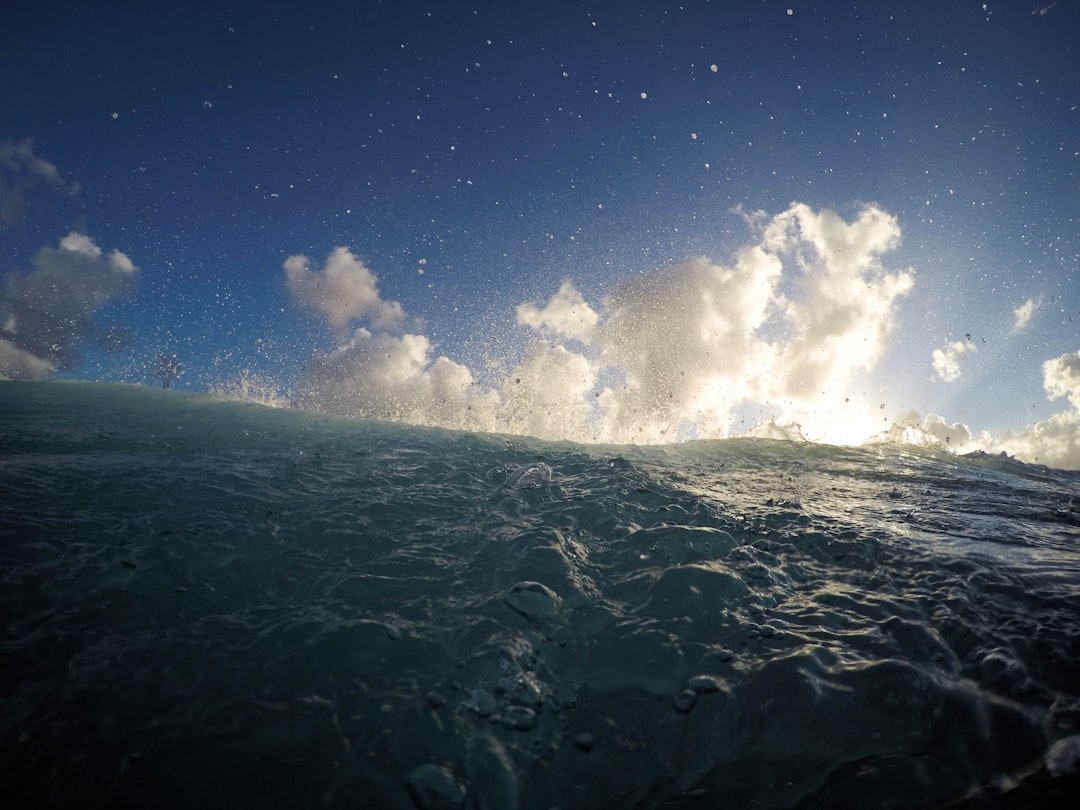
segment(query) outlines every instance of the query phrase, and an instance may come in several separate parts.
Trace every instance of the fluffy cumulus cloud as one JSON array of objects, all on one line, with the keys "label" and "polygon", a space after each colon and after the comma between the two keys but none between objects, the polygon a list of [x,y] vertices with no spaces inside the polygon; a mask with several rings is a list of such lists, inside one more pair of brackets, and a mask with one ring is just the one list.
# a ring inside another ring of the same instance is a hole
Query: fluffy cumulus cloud
[{"label": "fluffy cumulus cloud", "polygon": [[945,382],[955,382],[960,376],[962,371],[961,366],[964,356],[976,352],[976,346],[974,342],[968,340],[948,342],[943,348],[932,351],[932,361],[933,369],[941,380]]},{"label": "fluffy cumulus cloud", "polygon": [[800,423],[817,438],[837,438],[842,429],[833,416],[854,373],[873,368],[888,346],[896,300],[912,288],[910,273],[885,271],[878,258],[896,246],[900,235],[896,220],[875,207],[866,207],[850,224],[837,214],[797,204],[772,219],[757,215],[759,243],[739,251],[728,265],[701,256],[624,282],[607,295],[595,311],[568,281],[543,307],[528,303],[517,308],[518,321],[556,339],[575,339],[586,346],[583,352],[566,352],[566,360],[587,361],[595,380],[613,376],[616,381],[594,390],[590,418],[581,423],[581,434],[610,441],[667,441],[686,436],[715,437],[730,435],[738,408],[749,403],[763,407],[772,419]]},{"label": "fluffy cumulus cloud", "polygon": [[1024,461],[1066,469],[1080,469],[1080,350],[1047,360],[1042,366],[1044,388],[1050,400],[1064,398],[1070,406],[1045,420],[1035,423],[1022,432],[985,442],[987,448],[996,452],[1004,451]]},{"label": "fluffy cumulus cloud", "polygon": [[521,303],[516,310],[517,322],[535,329],[547,329],[563,337],[589,343],[593,339],[599,318],[596,312],[589,306],[570,280],[565,280],[555,296],[541,309],[530,303]]},{"label": "fluffy cumulus cloud", "polygon": [[1046,361],[1043,366],[1044,387],[1051,399],[1062,397],[1066,398],[1074,409],[1080,410],[1080,351],[1068,354]]},{"label": "fluffy cumulus cloud", "polygon": [[125,254],[115,249],[106,255],[88,236],[73,232],[61,240],[57,248],[43,248],[34,258],[34,270],[28,274],[8,274],[0,284],[0,375],[14,379],[42,378],[55,371],[74,369],[79,363],[78,344],[93,341],[112,349],[118,340],[116,330],[104,332],[95,329],[92,315],[108,302],[132,291],[138,269]]},{"label": "fluffy cumulus cloud", "polygon": [[892,313],[896,299],[910,292],[914,281],[910,272],[885,273],[878,258],[894,248],[901,238],[897,220],[875,206],[866,206],[850,224],[830,209],[817,213],[799,203],[773,219],[765,231],[765,245],[780,255],[791,256],[798,271],[795,281],[798,297],[786,302],[786,317],[793,333],[782,349],[783,394],[800,399],[815,399],[825,390],[845,383],[855,371],[872,369],[888,347],[894,321]]},{"label": "fluffy cumulus cloud", "polygon": [[[432,358],[432,346],[425,336],[416,334],[394,335],[358,328],[347,341],[328,354],[317,353],[308,364],[296,397],[297,404],[303,407],[351,416],[373,417],[422,424],[467,428],[483,428],[495,394],[478,390],[469,369],[444,357]],[[477,414],[469,416],[475,405]]]},{"label": "fluffy cumulus cloud", "polygon": [[309,257],[301,255],[290,256],[284,263],[288,288],[298,302],[322,316],[336,331],[343,332],[350,322],[366,319],[375,327],[388,327],[398,323],[405,317],[400,303],[382,299],[377,288],[376,277],[369,268],[346,247],[338,247],[329,256],[322,270],[311,270]]},{"label": "fluffy cumulus cloud", "polygon": [[623,441],[672,441],[687,423],[694,424],[697,435],[727,435],[733,409],[742,398],[759,398],[767,385],[761,371],[776,364],[776,349],[757,333],[775,308],[777,283],[783,266],[778,258],[757,247],[742,251],[731,266],[718,265],[703,257],[631,280],[616,288],[603,302],[605,317],[597,338],[599,353],[596,363],[621,371],[623,381],[602,391],[597,399],[603,411],[601,433],[608,439]]},{"label": "fluffy cumulus cloud", "polygon": [[35,154],[32,141],[26,139],[17,143],[10,140],[0,141],[0,228],[11,228],[23,219],[28,195],[36,188],[42,188],[65,196],[76,197],[79,192],[79,185],[65,180],[55,165]]},{"label": "fluffy cumulus cloud", "polygon": [[1037,422],[1020,432],[994,436],[984,431],[977,434],[960,422],[950,423],[938,414],[930,414],[923,418],[914,410],[896,419],[890,429],[871,438],[871,442],[888,442],[940,446],[958,453],[981,451],[997,454],[1004,452],[1024,462],[1041,464],[1062,469],[1080,469],[1080,351],[1045,361],[1042,366],[1044,388],[1050,400],[1065,398],[1069,407],[1045,420]]},{"label": "fluffy cumulus cloud", "polygon": [[1006,452],[1025,462],[1044,464],[1055,468],[1080,470],[1080,411],[1071,410],[1056,414],[1048,419],[1036,423],[1020,434],[1008,435],[992,443],[991,449]]},{"label": "fluffy cumulus cloud", "polygon": [[756,214],[757,242],[736,253],[728,264],[700,257],[626,281],[593,305],[567,280],[547,302],[525,302],[515,309],[517,324],[533,337],[523,360],[496,386],[481,388],[468,368],[439,355],[424,335],[393,335],[378,330],[404,321],[401,307],[378,296],[374,275],[343,247],[335,250],[322,273],[310,271],[306,257],[292,256],[285,264],[288,285],[298,303],[318,311],[339,331],[353,318],[369,317],[372,329],[357,329],[332,353],[315,355],[296,396],[303,406],[355,415],[377,416],[448,426],[525,433],[547,438],[648,442],[731,435],[736,411],[749,404],[763,409],[765,419],[800,423],[810,438],[859,440],[865,436],[839,435],[850,426],[850,414],[836,415],[855,374],[873,368],[888,346],[898,300],[912,289],[911,273],[884,269],[880,258],[895,247],[901,235],[895,219],[874,206],[864,207],[850,223],[836,213],[796,204],[774,218]]}]

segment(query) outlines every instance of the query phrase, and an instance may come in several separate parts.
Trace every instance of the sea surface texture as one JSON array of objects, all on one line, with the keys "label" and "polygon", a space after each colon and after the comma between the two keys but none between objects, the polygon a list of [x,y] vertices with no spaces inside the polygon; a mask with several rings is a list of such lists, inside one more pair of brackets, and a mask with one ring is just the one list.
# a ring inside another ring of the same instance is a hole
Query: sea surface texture
[{"label": "sea surface texture", "polygon": [[893,445],[852,449],[754,438],[653,447],[575,445],[345,419],[126,385],[0,382],[0,775],[3,807],[202,808],[969,808],[1076,807],[1080,765],[1080,475],[997,458]]}]

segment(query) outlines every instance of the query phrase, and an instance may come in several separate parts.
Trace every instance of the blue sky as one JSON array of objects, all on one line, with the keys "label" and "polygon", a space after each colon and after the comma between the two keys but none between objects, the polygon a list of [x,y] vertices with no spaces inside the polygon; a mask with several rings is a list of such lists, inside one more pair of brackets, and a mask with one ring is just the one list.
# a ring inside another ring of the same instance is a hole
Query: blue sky
[{"label": "blue sky", "polygon": [[[245,374],[314,408],[552,435],[571,423],[570,437],[657,440],[738,432],[769,418],[798,422],[812,438],[855,441],[854,433],[912,423],[934,434],[943,423],[960,445],[1002,449],[1062,465],[1080,466],[1080,182],[1080,7],[1075,3],[916,2],[885,4],[773,2],[465,3],[83,3],[16,0],[3,25],[0,148],[1,363],[7,376],[62,376],[152,383],[156,357],[173,353],[186,369],[176,387],[226,387]],[[334,319],[332,304],[312,293],[332,254],[343,258],[336,293],[369,302]],[[312,286],[288,282],[285,263],[304,255]],[[737,257],[755,246],[781,263],[778,271]],[[359,361],[375,342],[389,349],[385,368]],[[757,314],[737,308],[752,288],[766,291]],[[866,250],[844,265],[814,251]],[[524,398],[515,383],[526,369],[540,376]],[[401,318],[373,322],[387,302],[398,302]],[[866,211],[881,212],[878,230],[855,227]],[[557,383],[560,393],[538,413],[525,413]],[[574,327],[565,307],[580,300]]]}]

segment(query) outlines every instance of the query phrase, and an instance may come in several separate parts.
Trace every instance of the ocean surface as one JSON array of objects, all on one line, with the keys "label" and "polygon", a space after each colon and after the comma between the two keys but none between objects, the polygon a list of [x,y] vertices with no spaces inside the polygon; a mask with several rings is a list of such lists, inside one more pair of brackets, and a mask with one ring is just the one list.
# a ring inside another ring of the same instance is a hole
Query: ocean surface
[{"label": "ocean surface", "polygon": [[582,445],[355,420],[156,389],[107,384],[2,382],[0,386],[0,775],[3,807],[200,808],[984,808],[1071,807],[1080,793],[1080,475],[986,455],[960,457],[934,448],[884,444],[852,449],[761,438],[649,447]]}]

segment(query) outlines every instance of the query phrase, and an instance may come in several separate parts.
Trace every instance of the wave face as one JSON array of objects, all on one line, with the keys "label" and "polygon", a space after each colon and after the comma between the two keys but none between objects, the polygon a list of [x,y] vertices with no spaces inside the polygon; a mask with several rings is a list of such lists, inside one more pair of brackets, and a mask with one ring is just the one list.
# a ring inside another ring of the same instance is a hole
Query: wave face
[{"label": "wave face", "polygon": [[923,447],[842,448],[755,438],[652,447],[577,445],[347,419],[149,389],[80,383],[0,383],[0,747],[7,793],[25,807],[660,808],[998,807],[1059,806],[1076,797],[1080,775],[1080,530],[1071,500],[1080,494],[1080,475],[987,456],[959,457]]}]

